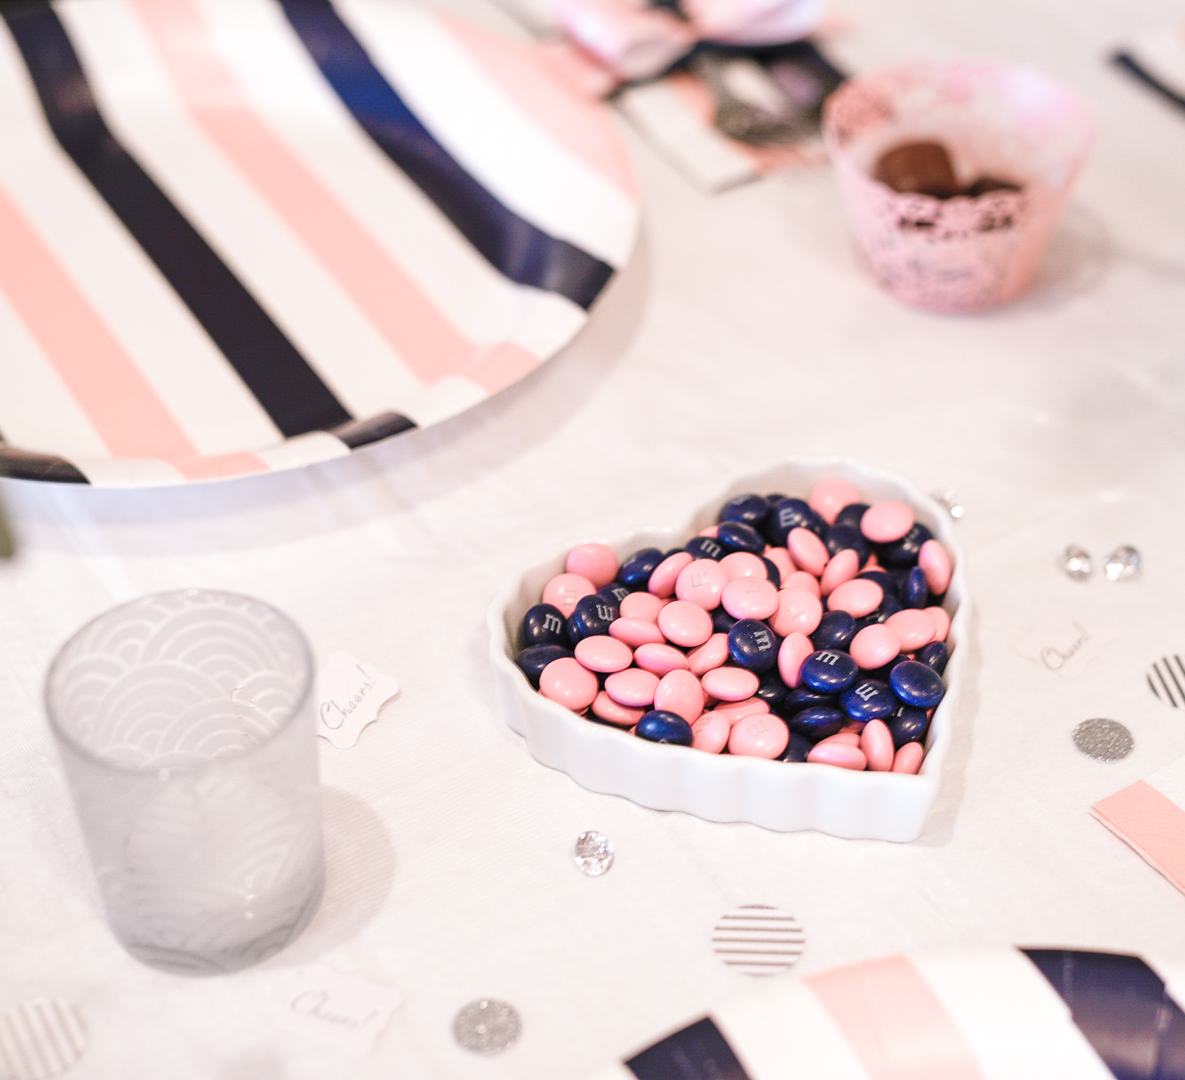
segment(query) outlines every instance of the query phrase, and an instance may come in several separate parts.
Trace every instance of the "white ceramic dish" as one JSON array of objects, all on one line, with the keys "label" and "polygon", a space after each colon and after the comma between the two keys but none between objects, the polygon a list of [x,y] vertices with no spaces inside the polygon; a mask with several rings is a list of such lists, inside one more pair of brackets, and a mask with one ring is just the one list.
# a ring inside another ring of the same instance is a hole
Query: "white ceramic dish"
[{"label": "white ceramic dish", "polygon": [[842,459],[791,461],[736,480],[679,527],[646,529],[608,543],[621,557],[646,545],[666,548],[681,543],[715,520],[720,507],[730,498],[746,492],[778,492],[801,497],[822,477],[839,476],[854,482],[868,501],[900,499],[913,507],[916,515],[950,551],[956,568],[945,601],[953,620],[948,641],[952,656],[945,673],[947,692],[934,714],[927,740],[927,755],[918,776],[853,771],[817,764],[790,764],[753,758],[713,755],[688,748],[646,742],[616,728],[591,722],[538,695],[513,661],[523,614],[538,601],[547,579],[562,571],[567,549],[589,537],[579,538],[549,559],[529,567],[496,596],[488,612],[491,657],[506,722],[525,738],[531,754],[542,763],[560,770],[591,791],[620,795],[648,808],[683,811],[715,822],[748,822],[779,831],[815,830],[842,837],[910,841],[919,836],[935,797],[955,715],[966,659],[969,612],[962,561],[949,514],[901,478]]}]

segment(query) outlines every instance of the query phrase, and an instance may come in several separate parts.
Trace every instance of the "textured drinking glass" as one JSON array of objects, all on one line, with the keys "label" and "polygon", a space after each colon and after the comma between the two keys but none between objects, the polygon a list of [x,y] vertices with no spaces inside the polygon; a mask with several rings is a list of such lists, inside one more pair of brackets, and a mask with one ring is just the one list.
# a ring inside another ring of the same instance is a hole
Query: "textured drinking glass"
[{"label": "textured drinking glass", "polygon": [[219,973],[250,966],[279,950],[303,929],[317,909],[324,884],[320,792],[312,696],[313,660],[303,635],[289,619],[261,602],[241,595],[194,589],[149,596],[114,609],[86,625],[59,651],[45,683],[47,711],[112,930],[129,952],[147,964],[178,973]]}]

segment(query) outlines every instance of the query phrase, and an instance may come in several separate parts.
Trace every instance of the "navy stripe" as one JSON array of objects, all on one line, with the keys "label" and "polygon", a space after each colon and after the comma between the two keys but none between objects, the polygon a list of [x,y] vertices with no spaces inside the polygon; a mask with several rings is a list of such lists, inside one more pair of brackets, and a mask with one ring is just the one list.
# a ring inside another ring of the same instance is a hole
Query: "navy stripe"
[{"label": "navy stripe", "polygon": [[1131,55],[1120,51],[1112,56],[1112,62],[1130,74],[1160,95],[1168,102],[1181,109],[1185,109],[1185,97],[1178,93],[1161,81]]},{"label": "navy stripe", "polygon": [[640,1080],[751,1080],[719,1029],[709,1017],[704,1018],[676,1032],[624,1062],[625,1066]]},{"label": "navy stripe", "polygon": [[414,421],[404,415],[392,412],[385,412],[366,420],[353,421],[335,428],[330,432],[351,449],[378,442],[416,427]]},{"label": "navy stripe", "polygon": [[60,457],[23,451],[7,445],[0,445],[0,475],[21,479],[85,484],[89,483],[87,477],[73,465]]},{"label": "navy stripe", "polygon": [[110,132],[99,111],[80,62],[62,23],[47,3],[3,11],[3,15],[20,50],[55,138],[149,257],[216,344],[285,437],[340,425],[352,417],[254,298],[159,187]]},{"label": "navy stripe", "polygon": [[568,242],[551,236],[514,213],[471,177],[416,117],[373,62],[363,46],[344,23],[329,0],[279,0],[286,17],[332,88],[373,142],[430,198],[481,255],[505,276],[518,283],[558,293],[587,310],[613,274],[613,267]]},{"label": "navy stripe", "polygon": [[1133,955],[1061,950],[1027,949],[1023,951],[1071,1009],[1073,1021],[1117,1080],[1185,1080],[1185,1014],[1168,994],[1164,983],[1148,965]]}]

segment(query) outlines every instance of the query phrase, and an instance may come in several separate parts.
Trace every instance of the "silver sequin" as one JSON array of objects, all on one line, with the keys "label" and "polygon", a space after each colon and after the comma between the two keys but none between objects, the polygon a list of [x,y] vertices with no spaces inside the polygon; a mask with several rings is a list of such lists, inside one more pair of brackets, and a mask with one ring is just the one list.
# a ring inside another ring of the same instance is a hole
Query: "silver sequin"
[{"label": "silver sequin", "polygon": [[492,1054],[500,1053],[512,1046],[518,1039],[521,1032],[521,1022],[517,1011],[507,1003],[491,999],[481,999],[465,1005],[456,1015],[453,1025],[454,1038],[462,1047],[475,1053]]},{"label": "silver sequin", "polygon": [[1101,718],[1093,718],[1078,724],[1073,731],[1073,738],[1078,749],[1088,756],[1101,761],[1118,761],[1129,755],[1134,745],[1134,740],[1129,730],[1123,725],[1113,720]]},{"label": "silver sequin", "polygon": [[575,846],[575,863],[586,876],[599,876],[607,872],[613,864],[614,856],[614,847],[611,840],[602,833],[595,831],[585,831],[578,836]]},{"label": "silver sequin", "polygon": [[1067,546],[1063,554],[1063,567],[1067,575],[1075,580],[1084,580],[1090,576],[1093,567],[1090,555],[1084,550],[1076,545],[1072,544]]},{"label": "silver sequin", "polygon": [[1120,546],[1108,557],[1104,567],[1104,572],[1109,580],[1113,581],[1128,580],[1136,576],[1140,572],[1142,561],[1139,551],[1132,546]]}]

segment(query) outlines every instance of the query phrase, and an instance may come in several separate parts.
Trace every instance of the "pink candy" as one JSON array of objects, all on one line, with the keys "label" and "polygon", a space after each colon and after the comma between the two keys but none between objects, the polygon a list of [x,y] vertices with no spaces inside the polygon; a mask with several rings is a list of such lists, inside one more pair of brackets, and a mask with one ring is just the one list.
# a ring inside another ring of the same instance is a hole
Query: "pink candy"
[{"label": "pink candy", "polygon": [[886,501],[871,505],[861,518],[860,529],[865,538],[875,543],[889,543],[900,539],[908,533],[915,521],[913,511],[907,504],[897,501]]},{"label": "pink candy", "polygon": [[571,656],[555,660],[545,667],[540,677],[540,693],[545,697],[573,711],[582,711],[592,704],[598,693],[597,677]]},{"label": "pink candy", "polygon": [[593,672],[610,673],[622,670],[629,667],[633,661],[633,652],[629,646],[614,637],[603,635],[597,635],[584,638],[576,644],[574,651],[575,658],[581,666]]},{"label": "pink candy", "polygon": [[708,611],[715,609],[719,604],[721,593],[730,580],[728,573],[718,562],[710,559],[699,559],[688,564],[678,575],[675,593],[679,600],[693,603]]},{"label": "pink candy", "polygon": [[738,577],[728,582],[721,593],[721,603],[727,613],[737,619],[766,619],[776,611],[779,605],[778,590],[767,580],[750,577]]},{"label": "pink candy", "polygon": [[550,579],[543,589],[542,602],[554,605],[561,611],[565,618],[571,615],[580,599],[595,592],[596,588],[588,578],[574,573],[564,573]]},{"label": "pink candy", "polygon": [[708,695],[720,701],[740,701],[750,697],[756,692],[759,686],[758,676],[752,672],[741,668],[725,666],[708,671],[702,676],[701,685]]},{"label": "pink candy", "polygon": [[901,645],[891,628],[884,624],[873,624],[858,631],[849,645],[849,653],[858,666],[865,670],[875,670],[890,662],[901,652]]},{"label": "pink candy", "polygon": [[704,709],[705,697],[699,680],[687,670],[672,670],[661,678],[654,694],[654,708],[672,712],[680,716],[690,724],[700,716]]},{"label": "pink candy", "polygon": [[822,540],[813,532],[800,526],[790,531],[787,541],[787,547],[794,562],[801,569],[818,578],[823,572],[829,559],[829,554]]},{"label": "pink candy", "polygon": [[810,635],[817,629],[823,613],[821,601],[814,595],[801,588],[792,587],[780,590],[778,596],[778,606],[772,618],[772,626],[776,634],[784,637],[794,632]]},{"label": "pink candy", "polygon": [[834,523],[837,515],[845,506],[861,502],[861,494],[854,484],[840,478],[828,478],[817,483],[811,488],[806,501],[810,507],[820,514],[829,525]]},{"label": "pink candy", "polygon": [[704,608],[689,600],[676,600],[662,609],[658,614],[657,623],[659,629],[669,641],[676,645],[690,647],[701,645],[709,639],[713,633],[712,618]]},{"label": "pink candy", "polygon": [[851,614],[855,619],[869,614],[879,607],[884,597],[883,591],[880,585],[873,581],[865,578],[857,578],[839,585],[834,589],[828,598],[828,606],[830,610],[841,610]]},{"label": "pink candy", "polygon": [[687,552],[677,552],[664,559],[655,569],[651,575],[648,586],[648,591],[652,594],[661,598],[666,598],[674,594],[677,579],[681,571],[693,561],[693,556]]},{"label": "pink candy", "polygon": [[728,740],[728,750],[734,754],[772,759],[778,757],[785,749],[789,741],[789,730],[784,722],[769,714],[753,713],[740,719],[731,729]]},{"label": "pink candy", "polygon": [[568,555],[565,566],[567,572],[583,577],[593,584],[594,590],[614,580],[619,568],[619,562],[613,550],[603,543],[587,543],[575,547]]}]

